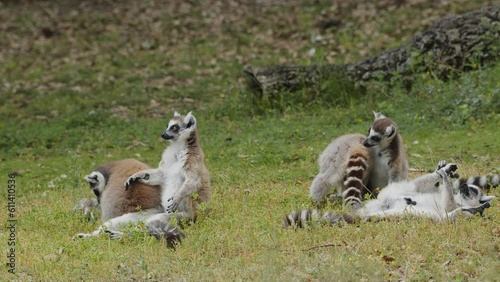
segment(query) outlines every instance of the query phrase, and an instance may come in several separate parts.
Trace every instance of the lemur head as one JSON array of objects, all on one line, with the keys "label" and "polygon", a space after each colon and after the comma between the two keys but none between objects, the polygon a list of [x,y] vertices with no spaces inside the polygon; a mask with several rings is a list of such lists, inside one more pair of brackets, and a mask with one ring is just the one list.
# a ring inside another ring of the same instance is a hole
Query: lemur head
[{"label": "lemur head", "polygon": [[88,175],[84,176],[84,178],[89,184],[93,192],[96,196],[98,200],[99,203],[100,201],[101,195],[106,185],[107,181],[107,177],[102,173],[98,171],[94,171]]},{"label": "lemur head", "polygon": [[179,140],[188,138],[192,132],[196,130],[196,120],[190,111],[185,117],[181,115],[177,112],[175,112],[174,115],[169,122],[166,131],[160,136],[164,139],[173,142]]},{"label": "lemur head", "polygon": [[489,196],[485,195],[481,188],[475,185],[463,183],[459,188],[459,193],[457,199],[457,203],[462,206],[477,206],[491,201],[495,196]]},{"label": "lemur head", "polygon": [[370,129],[369,128],[369,133],[367,139],[362,143],[366,147],[371,147],[379,145],[383,148],[387,147],[393,139],[397,134],[397,127],[395,123],[391,120],[380,113],[374,112],[375,119]]}]

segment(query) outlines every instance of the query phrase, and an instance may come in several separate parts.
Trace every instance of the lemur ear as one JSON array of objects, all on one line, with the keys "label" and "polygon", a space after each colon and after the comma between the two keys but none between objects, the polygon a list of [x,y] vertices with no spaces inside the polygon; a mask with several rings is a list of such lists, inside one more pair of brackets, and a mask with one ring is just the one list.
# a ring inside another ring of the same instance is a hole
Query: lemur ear
[{"label": "lemur ear", "polygon": [[174,117],[176,117],[180,116],[180,115],[176,110],[174,113]]},{"label": "lemur ear", "polygon": [[194,116],[193,117],[192,112],[189,112],[186,116],[184,120],[184,122],[186,125],[187,123],[186,128],[189,128],[195,125],[196,125],[196,120]]},{"label": "lemur ear", "polygon": [[393,125],[389,126],[386,130],[385,135],[388,137],[390,137],[394,135],[396,131],[396,127]]},{"label": "lemur ear", "polygon": [[375,119],[376,120],[381,119],[386,117],[382,114],[383,113],[373,111],[373,112]]}]

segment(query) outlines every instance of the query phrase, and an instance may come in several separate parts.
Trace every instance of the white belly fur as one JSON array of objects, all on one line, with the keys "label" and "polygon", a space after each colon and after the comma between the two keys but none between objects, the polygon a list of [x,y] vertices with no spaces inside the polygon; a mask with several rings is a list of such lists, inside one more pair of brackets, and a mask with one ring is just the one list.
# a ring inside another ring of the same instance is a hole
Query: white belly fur
[{"label": "white belly fur", "polygon": [[[377,187],[382,189],[382,188],[386,187],[389,183],[389,172],[390,168],[388,164],[388,159],[383,156],[379,156],[381,157],[376,157],[370,181],[371,185],[373,189],[377,188]],[[380,153],[376,152],[377,156]]]},{"label": "white belly fur", "polygon": [[186,148],[178,146],[174,146],[177,144],[173,144],[167,148],[163,154],[160,168],[162,171],[165,178],[162,187],[162,203],[163,207],[167,207],[171,204],[167,201],[176,195],[179,190],[182,186],[185,180],[185,176],[183,167],[186,161],[187,153]]},{"label": "white belly fur", "polygon": [[[440,193],[426,194],[418,193],[414,184],[410,182],[402,182],[398,183],[393,183],[382,190],[376,199],[368,201],[365,206],[357,213],[362,216],[384,216],[395,215],[400,216],[406,212],[412,214],[427,216],[434,218],[439,217],[440,212],[444,212],[440,210],[440,208],[442,199]],[[415,206],[408,205],[405,200],[405,198],[410,198],[417,203]]]}]

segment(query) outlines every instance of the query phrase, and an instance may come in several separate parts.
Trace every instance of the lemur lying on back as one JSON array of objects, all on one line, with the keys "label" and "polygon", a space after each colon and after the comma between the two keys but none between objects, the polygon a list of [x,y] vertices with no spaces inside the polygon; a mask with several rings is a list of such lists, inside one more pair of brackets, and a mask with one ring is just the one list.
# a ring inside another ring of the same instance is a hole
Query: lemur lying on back
[{"label": "lemur lying on back", "polygon": [[94,217],[92,210],[100,204],[101,214],[101,220],[105,221],[127,213],[155,208],[161,211],[161,187],[157,186],[151,186],[141,183],[135,183],[128,192],[123,189],[123,183],[132,175],[137,172],[150,168],[149,166],[139,161],[132,159],[125,159],[111,162],[100,166],[84,178],[89,184],[92,191],[97,198],[91,199],[83,199],[75,206],[74,210],[83,209],[85,214],[89,214],[93,219]]},{"label": "lemur lying on back", "polygon": [[[184,236],[178,230],[170,225],[169,220],[173,215],[177,218],[191,220],[195,218],[197,206],[201,203],[206,202],[210,199],[210,177],[204,163],[204,156],[198,140],[197,125],[195,117],[189,112],[186,116],[182,116],[176,112],[170,121],[167,128],[162,137],[172,143],[165,149],[158,169],[152,169],[139,162],[131,160],[122,161],[114,165],[108,164],[99,168],[86,178],[99,200],[103,210],[103,220],[110,219],[91,234],[81,233],[76,236],[85,237],[97,236],[103,231],[111,233],[112,237],[118,237],[122,236],[121,228],[125,225],[144,220],[149,233],[156,237],[165,237],[170,246],[175,240],[179,241]],[[85,201],[80,203],[87,209],[96,203]],[[139,206],[143,209],[132,213],[129,208]],[[132,164],[138,165],[133,169],[124,170]],[[120,177],[112,177],[116,174]]]},{"label": "lemur lying on back", "polygon": [[393,182],[406,180],[408,176],[408,163],[402,138],[397,131],[397,125],[391,120],[380,113],[374,112],[375,118],[367,137],[361,134],[349,134],[338,137],[331,142],[320,156],[318,161],[320,171],[311,184],[310,193],[313,199],[318,202],[322,202],[332,186],[337,188],[338,195],[342,195],[344,204],[355,209],[360,207],[363,193],[372,192],[377,188],[382,188]]},{"label": "lemur lying on back", "polygon": [[431,218],[436,221],[453,220],[459,215],[471,216],[476,213],[481,213],[490,206],[490,200],[495,197],[485,195],[481,188],[472,184],[462,184],[458,190],[458,194],[454,194],[450,178],[455,176],[456,165],[441,161],[436,172],[421,176],[411,181],[404,181],[390,184],[381,190],[377,198],[366,202],[364,206],[355,211],[354,215],[339,213],[320,212],[313,210],[294,211],[283,219],[283,227],[305,227],[309,223],[318,221],[330,224],[352,223],[359,219],[364,220],[379,219],[389,217],[401,217],[408,214]]}]

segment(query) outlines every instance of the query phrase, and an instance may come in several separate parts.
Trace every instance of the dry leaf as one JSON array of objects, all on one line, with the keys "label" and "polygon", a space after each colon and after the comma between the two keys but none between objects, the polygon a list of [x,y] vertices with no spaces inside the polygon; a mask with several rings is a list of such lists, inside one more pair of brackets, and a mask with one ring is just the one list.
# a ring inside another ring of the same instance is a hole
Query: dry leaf
[{"label": "dry leaf", "polygon": [[384,255],[382,258],[386,263],[390,263],[394,261],[395,259],[395,258],[388,256]]}]

